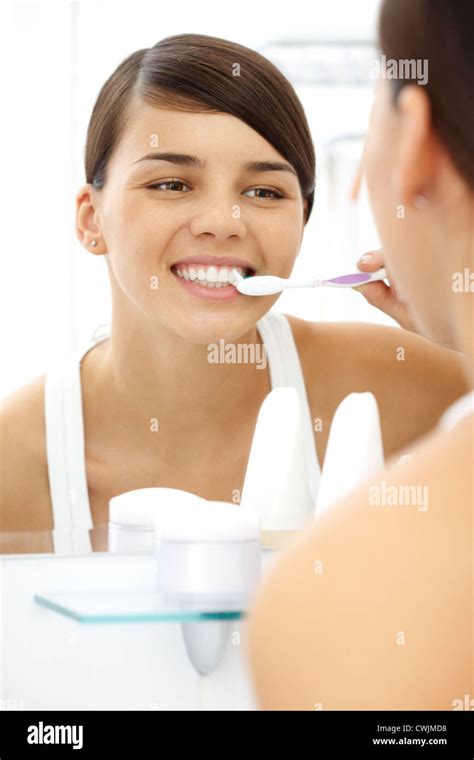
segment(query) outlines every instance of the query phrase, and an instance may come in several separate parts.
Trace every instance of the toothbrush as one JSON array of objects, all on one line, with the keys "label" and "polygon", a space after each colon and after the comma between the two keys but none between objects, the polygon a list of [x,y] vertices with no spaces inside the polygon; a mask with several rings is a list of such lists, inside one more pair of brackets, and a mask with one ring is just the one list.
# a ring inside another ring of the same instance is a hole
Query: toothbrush
[{"label": "toothbrush", "polygon": [[248,277],[244,278],[237,270],[233,270],[235,278],[234,285],[240,293],[252,296],[261,296],[273,294],[294,287],[319,287],[323,286],[342,287],[356,287],[372,281],[377,281],[387,278],[386,270],[382,268],[373,273],[365,273],[360,271],[327,279],[316,279],[308,278],[303,280],[287,279],[276,276],[268,275]]}]

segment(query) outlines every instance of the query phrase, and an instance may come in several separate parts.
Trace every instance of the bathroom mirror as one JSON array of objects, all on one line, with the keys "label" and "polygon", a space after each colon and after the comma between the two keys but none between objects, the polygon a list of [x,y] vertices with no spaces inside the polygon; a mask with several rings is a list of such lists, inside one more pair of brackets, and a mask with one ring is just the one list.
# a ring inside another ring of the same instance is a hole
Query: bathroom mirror
[{"label": "bathroom mirror", "polygon": [[[158,7],[147,12],[146,20],[138,14],[133,34],[127,18],[127,33],[118,41],[103,34],[110,24],[110,13],[101,4],[68,3],[61,10],[20,3],[12,11],[0,10],[1,26],[12,33],[4,35],[6,59],[15,60],[15,81],[6,84],[5,96],[16,119],[2,121],[0,145],[9,146],[1,167],[13,199],[10,224],[3,227],[3,249],[22,253],[6,257],[5,278],[9,284],[0,300],[0,321],[6,326],[1,355],[6,358],[0,379],[0,398],[57,369],[50,410],[55,432],[53,467],[45,467],[45,415],[40,407],[45,388],[38,383],[33,414],[26,401],[10,446],[20,453],[28,432],[29,461],[41,458],[41,473],[19,468],[18,503],[34,504],[33,490],[39,502],[31,510],[34,520],[10,520],[14,507],[8,504],[10,522],[15,532],[2,532],[5,522],[0,514],[0,555],[54,554],[53,515],[46,494],[53,491],[59,519],[64,511],[64,524],[55,526],[64,536],[70,532],[70,521],[83,535],[71,555],[108,552],[108,498],[121,492],[157,484],[196,492],[205,498],[239,502],[258,410],[272,387],[296,385],[308,408],[303,411],[311,443],[307,450],[312,477],[323,457],[312,449],[326,436],[336,404],[323,402],[332,392],[332,380],[320,391],[327,368],[316,379],[302,377],[295,328],[285,316],[313,322],[397,324],[350,289],[290,288],[259,311],[251,312],[254,323],[273,316],[255,344],[252,327],[242,318],[242,334],[252,332],[252,348],[267,348],[269,365],[262,370],[260,359],[253,359],[251,383],[244,374],[245,358],[214,384],[214,392],[230,389],[212,411],[218,418],[210,432],[194,425],[194,396],[183,414],[193,421],[168,449],[162,472],[156,473],[156,447],[151,436],[171,434],[181,410],[171,419],[171,405],[175,399],[168,387],[168,407],[154,393],[158,373],[147,374],[155,344],[144,341],[141,352],[135,349],[149,329],[131,329],[129,302],[135,301],[145,269],[130,283],[134,297],[125,300],[122,292],[130,292],[124,287],[117,303],[128,303],[122,315],[123,335],[131,334],[122,356],[122,368],[131,369],[124,384],[130,392],[122,396],[118,391],[113,403],[107,404],[112,392],[104,380],[113,377],[106,347],[112,311],[115,317],[118,292],[111,298],[111,279],[108,265],[117,251],[109,245],[98,245],[86,226],[86,241],[76,239],[75,195],[84,182],[84,150],[92,108],[107,76],[134,51],[181,31],[180,15],[165,21]],[[267,267],[272,251],[284,240],[289,272],[283,272],[281,259],[276,265],[285,276],[334,275],[350,272],[361,254],[380,246],[363,190],[360,203],[355,205],[349,199],[369,115],[374,83],[368,67],[374,52],[369,25],[360,33],[348,30],[346,41],[330,37],[339,32],[340,19],[336,16],[324,39],[310,38],[304,25],[289,37],[281,21],[269,19],[266,12],[250,31],[247,23],[240,29],[224,24],[216,36],[236,40],[272,60],[289,79],[305,113],[318,161],[316,211],[301,231],[302,213],[291,216],[290,235],[286,216],[278,217],[276,203],[271,211],[257,198],[251,214],[259,214],[257,228],[261,229],[260,218],[273,219],[259,246],[252,243],[252,235],[242,236],[242,220],[224,210],[218,229],[215,215],[215,198],[210,196],[203,227],[193,227],[180,221],[156,248],[156,235],[161,213],[165,219],[176,198],[166,206],[157,192],[146,194],[144,218],[153,220],[150,235],[144,235],[154,254],[161,250],[160,287],[173,313],[175,293],[192,277],[184,268],[180,283],[167,265],[179,263],[177,252],[184,249],[182,239],[201,254],[212,238],[214,254],[228,253],[236,241],[248,262]],[[158,326],[170,342],[166,368],[176,380],[194,378],[192,356],[180,347],[187,363],[168,361],[178,355],[173,339],[210,345],[199,329],[217,339],[217,332],[231,333],[243,310],[237,308],[223,328],[215,322],[202,327],[201,314],[178,309]],[[257,180],[241,179],[240,153],[232,136],[232,150],[224,150],[234,162],[205,184],[209,188],[224,179],[242,195],[274,181],[267,168]],[[18,156],[24,157],[25,136],[19,125],[30,125],[33,107],[35,118],[35,142],[42,149],[27,157],[30,176],[41,177],[42,192],[24,215],[28,193],[18,169]],[[95,504],[94,527],[90,528],[83,513],[74,514],[74,504]],[[254,130],[245,140],[260,138],[250,152],[263,158],[271,144],[262,147],[261,134]],[[122,253],[117,241],[127,240],[126,255],[137,247],[120,228],[110,238]],[[182,115],[169,136],[159,134],[160,145],[178,140]],[[221,143],[209,138],[191,146],[190,155]],[[142,162],[142,143],[134,147],[129,166]],[[151,124],[164,129],[164,118],[153,113]],[[210,416],[201,396],[204,412],[198,420],[203,428]],[[82,386],[77,382],[77,356],[81,353]],[[177,165],[159,177],[160,182],[177,172]],[[187,386],[178,400],[181,404],[191,397]],[[62,363],[66,355],[73,358],[66,374]],[[217,375],[205,376],[205,393]],[[54,204],[54,230],[47,202]],[[84,431],[78,426],[83,401]],[[195,128],[180,136],[183,146]],[[84,353],[89,342],[98,345],[88,353]],[[87,479],[84,478],[84,451],[87,459]],[[149,36],[150,29],[158,30],[155,41]],[[148,408],[134,400],[151,400]],[[313,190],[308,181],[305,202]],[[348,354],[350,339],[340,353]],[[166,334],[177,323],[176,335]],[[219,463],[218,476],[214,477],[215,462]],[[248,128],[244,121],[238,123],[238,129]],[[283,228],[275,233],[277,219]],[[206,465],[205,478],[198,467]],[[234,395],[245,389],[236,403]],[[38,99],[24,98],[25,91]],[[352,368],[345,375],[350,383]],[[271,249],[262,257],[262,247]]]}]

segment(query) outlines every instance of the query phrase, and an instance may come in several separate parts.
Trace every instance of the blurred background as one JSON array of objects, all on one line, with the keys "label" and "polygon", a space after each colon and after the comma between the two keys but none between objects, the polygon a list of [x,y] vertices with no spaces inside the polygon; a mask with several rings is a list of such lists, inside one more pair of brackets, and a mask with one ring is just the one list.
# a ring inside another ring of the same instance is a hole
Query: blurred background
[{"label": "blurred background", "polygon": [[[1,2],[0,7],[0,47],[3,103],[0,130],[2,236],[1,240],[0,315],[3,360],[0,387],[1,397],[40,374],[62,354],[86,344],[97,327],[110,321],[110,292],[105,260],[84,250],[75,237],[75,192],[84,181],[83,156],[88,120],[100,87],[120,62],[134,50],[150,46],[169,34],[198,33],[226,38],[257,50],[275,63],[291,81],[304,106],[314,140],[317,157],[317,183],[315,203],[293,274],[335,275],[356,269],[358,255],[380,246],[363,185],[360,199],[354,204],[349,195],[359,160],[371,105],[374,82],[369,69],[376,55],[375,34],[379,0],[332,0],[331,4],[321,0],[261,3],[250,0],[220,4],[212,0],[183,0],[175,3],[74,0],[38,0],[34,2]],[[395,324],[391,319],[367,304],[361,294],[349,289],[292,290],[282,294],[273,308],[312,321],[363,321]]]}]

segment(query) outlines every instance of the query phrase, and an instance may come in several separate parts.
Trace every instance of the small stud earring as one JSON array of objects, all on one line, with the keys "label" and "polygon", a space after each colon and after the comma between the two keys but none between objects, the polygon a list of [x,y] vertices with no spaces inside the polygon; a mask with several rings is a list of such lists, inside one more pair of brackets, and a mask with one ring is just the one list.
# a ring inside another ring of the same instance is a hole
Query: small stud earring
[{"label": "small stud earring", "polygon": [[415,208],[420,209],[426,206],[427,202],[427,201],[426,197],[420,194],[419,194],[414,197],[413,204]]},{"label": "small stud earring", "polygon": [[91,240],[90,246],[93,247],[97,246],[97,242],[98,241],[94,240],[92,242]]}]

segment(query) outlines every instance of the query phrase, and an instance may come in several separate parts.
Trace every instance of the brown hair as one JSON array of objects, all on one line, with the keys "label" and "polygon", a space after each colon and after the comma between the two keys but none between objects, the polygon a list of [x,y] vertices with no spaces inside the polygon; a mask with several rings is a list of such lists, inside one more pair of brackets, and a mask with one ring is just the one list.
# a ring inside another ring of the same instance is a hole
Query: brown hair
[{"label": "brown hair", "polygon": [[[428,80],[426,86],[432,109],[433,125],[441,141],[448,151],[457,169],[471,188],[474,188],[474,115],[472,93],[472,84],[474,76],[474,47],[472,41],[472,31],[474,27],[474,0],[384,0],[379,17],[379,45],[383,54],[394,60],[426,59],[428,63]],[[392,79],[395,101],[403,85],[417,83],[412,80]]]},{"label": "brown hair", "polygon": [[[240,119],[265,138],[294,168],[298,177],[303,198],[308,200],[305,224],[309,219],[314,199],[315,173],[315,152],[310,132],[302,105],[290,83],[270,61],[258,53],[244,46],[215,37],[195,34],[182,34],[164,38],[152,47],[134,52],[121,63],[102,87],[95,103],[88,128],[85,155],[85,180],[99,190],[105,185],[107,164],[129,117],[136,98],[160,107],[187,111],[227,113]],[[237,63],[240,68],[240,76],[234,76]]]}]

